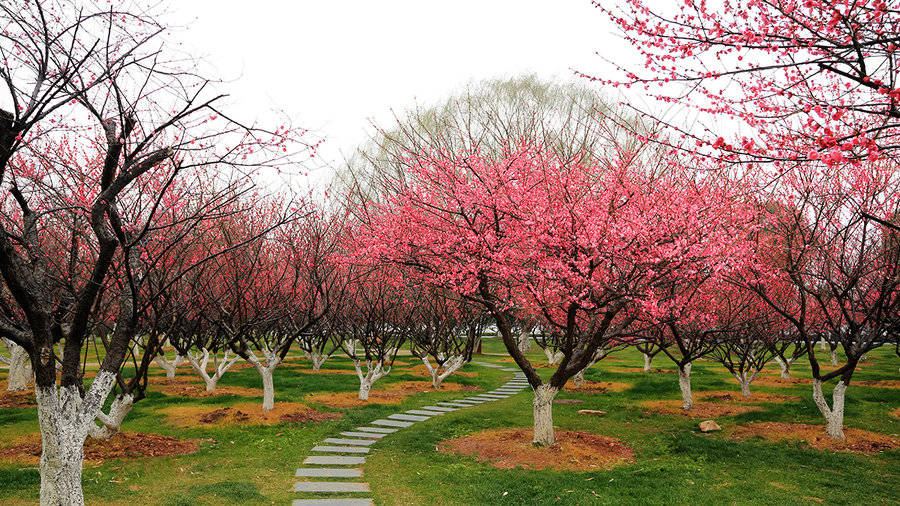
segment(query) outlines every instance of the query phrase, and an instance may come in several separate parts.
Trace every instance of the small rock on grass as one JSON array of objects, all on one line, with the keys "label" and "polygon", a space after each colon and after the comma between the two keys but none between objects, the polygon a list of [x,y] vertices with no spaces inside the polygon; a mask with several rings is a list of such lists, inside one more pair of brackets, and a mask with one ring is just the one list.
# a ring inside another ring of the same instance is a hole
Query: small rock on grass
[{"label": "small rock on grass", "polygon": [[605,411],[597,410],[586,409],[585,409],[578,410],[578,414],[586,415],[601,416],[605,415],[606,413]]},{"label": "small rock on grass", "polygon": [[707,420],[699,423],[699,428],[701,432],[707,432],[718,431],[722,428],[713,420]]}]

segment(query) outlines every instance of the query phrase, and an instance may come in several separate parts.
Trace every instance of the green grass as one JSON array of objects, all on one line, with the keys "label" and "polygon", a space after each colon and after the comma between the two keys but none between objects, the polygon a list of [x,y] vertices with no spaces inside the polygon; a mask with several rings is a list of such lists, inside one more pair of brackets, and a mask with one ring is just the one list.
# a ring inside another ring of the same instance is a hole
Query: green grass
[{"label": "green grass", "polygon": [[[501,470],[471,458],[443,454],[434,450],[438,442],[488,428],[531,426],[531,395],[526,391],[510,398],[450,413],[399,431],[374,447],[363,470],[377,504],[531,504],[782,503],[900,503],[900,450],[866,455],[814,450],[797,443],[770,443],[758,439],[741,442],[728,441],[721,433],[701,434],[695,430],[697,420],[645,412],[638,404],[644,400],[679,399],[676,375],[615,372],[618,365],[637,367],[643,363],[637,351],[629,350],[614,355],[625,362],[602,362],[589,371],[586,379],[628,382],[633,387],[623,392],[602,394],[561,393],[559,397],[584,399],[582,404],[556,404],[553,421],[561,429],[590,431],[624,440],[636,453],[634,463],[607,471],[572,472]],[[455,392],[431,392],[409,397],[400,405],[372,405],[345,410],[343,420],[295,425],[176,428],[159,410],[177,405],[227,405],[248,401],[236,396],[201,399],[179,399],[151,392],[126,419],[125,431],[150,432],[201,440],[201,451],[184,457],[132,459],[84,465],[84,487],[89,504],[286,504],[302,495],[291,492],[294,472],[315,442],[394,412],[461,396]],[[889,411],[900,407],[900,390],[850,385],[845,425],[890,434],[900,434],[900,419],[891,417]],[[769,389],[754,385],[751,390],[795,394],[801,401],[763,405],[763,411],[716,419],[726,431],[738,424],[768,420],[822,424],[808,385]],[[275,371],[276,401],[302,402],[308,393],[354,391],[359,387],[355,375],[306,374],[287,367]],[[0,462],[0,503],[36,503],[39,480],[36,469]],[[0,410],[0,446],[37,429],[35,408]],[[900,360],[888,349],[873,352],[854,377],[855,381],[897,379]],[[698,361],[692,372],[693,390],[738,390],[736,383],[714,362]],[[473,378],[451,376],[448,380],[491,389],[505,382],[511,373],[469,364],[464,370],[479,373]],[[228,371],[219,384],[259,388],[260,380],[254,369]],[[420,378],[405,374],[398,368],[375,385]],[[483,347],[486,353],[503,353],[502,342],[489,338]],[[352,368],[347,359],[331,359],[324,368]],[[603,418],[577,415],[578,409],[606,410]],[[794,376],[809,377],[808,366],[798,363],[791,369]],[[485,355],[475,360],[500,363],[501,355]],[[654,362],[654,367],[672,367],[661,354]],[[528,355],[538,362],[546,359],[538,349]],[[187,366],[181,367],[178,376],[194,376]],[[540,370],[548,377],[551,369]]]}]

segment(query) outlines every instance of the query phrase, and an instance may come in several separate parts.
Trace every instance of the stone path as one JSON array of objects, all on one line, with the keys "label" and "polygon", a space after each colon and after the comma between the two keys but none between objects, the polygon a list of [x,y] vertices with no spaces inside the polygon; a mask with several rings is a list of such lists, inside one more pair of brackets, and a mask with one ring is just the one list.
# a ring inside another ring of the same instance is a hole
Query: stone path
[{"label": "stone path", "polygon": [[310,494],[332,494],[328,497],[293,500],[293,506],[370,506],[374,504],[370,497],[348,497],[343,494],[370,494],[369,483],[355,480],[363,476],[362,466],[371,447],[395,432],[425,420],[464,408],[509,397],[529,386],[520,370],[485,363],[471,362],[472,364],[495,368],[516,373],[511,381],[491,392],[452,401],[438,402],[433,405],[390,415],[384,419],[375,420],[364,426],[325,439],[311,450],[312,454],[303,461],[303,467],[297,469],[295,476],[302,480],[295,482],[294,491]]}]

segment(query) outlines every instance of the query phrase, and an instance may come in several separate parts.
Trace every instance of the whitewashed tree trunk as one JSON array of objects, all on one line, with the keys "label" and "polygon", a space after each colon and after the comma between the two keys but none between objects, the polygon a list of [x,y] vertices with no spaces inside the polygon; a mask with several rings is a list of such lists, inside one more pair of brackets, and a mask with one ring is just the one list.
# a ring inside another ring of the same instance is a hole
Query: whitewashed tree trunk
[{"label": "whitewashed tree trunk", "polygon": [[124,419],[131,410],[133,406],[133,396],[129,394],[116,396],[111,404],[109,414],[104,414],[102,410],[98,412],[96,418],[102,425],[92,424],[89,430],[89,435],[92,439],[107,440],[119,433]]},{"label": "whitewashed tree trunk", "polygon": [[576,386],[583,386],[585,382],[584,376],[587,368],[581,370],[572,377],[573,383]]},{"label": "whitewashed tree trunk", "polygon": [[555,444],[555,437],[554,433],[552,412],[553,400],[558,392],[558,389],[548,384],[542,384],[534,390],[533,408],[534,428],[533,444],[540,446],[549,446]]},{"label": "whitewashed tree trunk", "polygon": [[214,392],[218,382],[227,370],[239,360],[240,356],[235,356],[229,359],[229,353],[226,351],[220,363],[214,355],[213,358],[214,374],[210,375],[207,371],[207,366],[211,356],[208,350],[203,349],[199,356],[192,353],[188,352],[187,358],[189,363],[205,382],[207,392]]},{"label": "whitewashed tree trunk", "polygon": [[686,363],[683,367],[679,367],[678,374],[679,384],[683,400],[683,410],[689,410],[693,408],[693,402],[691,390],[690,375],[692,363]]},{"label": "whitewashed tree trunk", "polygon": [[252,350],[248,350],[248,360],[256,369],[261,376],[263,387],[263,402],[262,411],[270,411],[274,409],[274,385],[273,374],[275,369],[281,362],[280,356],[274,350],[264,349],[265,364],[254,354]]},{"label": "whitewashed tree trunk", "polygon": [[444,363],[443,367],[432,366],[427,356],[426,356],[421,359],[432,377],[432,384],[434,388],[441,388],[443,380],[466,364],[467,362],[464,356],[452,356]]},{"label": "whitewashed tree trunk", "polygon": [[528,326],[528,327],[523,328],[521,332],[518,337],[518,348],[523,354],[531,349],[531,335],[532,327]]},{"label": "whitewashed tree trunk", "polygon": [[564,357],[563,352],[559,351],[554,352],[549,348],[545,348],[544,351],[548,361],[548,365],[556,365],[560,363]]},{"label": "whitewashed tree trunk", "polygon": [[326,361],[329,357],[328,355],[317,351],[316,352],[308,353],[308,357],[311,361],[313,371],[319,371],[321,367]]},{"label": "whitewashed tree trunk", "polygon": [[73,505],[84,505],[81,481],[84,442],[95,419],[115,382],[115,374],[107,371],[100,371],[93,381],[83,401],[78,388],[71,386],[58,388],[54,385],[35,388],[38,410],[38,418],[41,432],[42,450],[40,465],[40,504],[44,506]]},{"label": "whitewashed tree trunk", "polygon": [[755,373],[750,374],[746,373],[738,373],[734,375],[741,387],[741,392],[742,396],[747,397],[751,397],[750,386],[755,376]]},{"label": "whitewashed tree trunk", "polygon": [[154,358],[154,362],[163,369],[165,370],[167,379],[171,379],[175,378],[177,368],[181,365],[185,363],[185,357],[176,352],[174,359],[170,361],[164,352],[162,352]]},{"label": "whitewashed tree trunk", "polygon": [[781,371],[780,377],[783,379],[790,379],[790,366],[792,362],[790,359],[784,360],[780,357],[776,356],[777,357],[773,357],[780,367]]},{"label": "whitewashed tree trunk", "polygon": [[25,349],[4,338],[3,341],[9,351],[9,357],[7,362],[9,366],[7,391],[14,392],[21,392],[27,390],[33,380],[30,359]]},{"label": "whitewashed tree trunk", "polygon": [[368,400],[371,388],[377,380],[385,376],[390,372],[390,368],[384,369],[384,360],[378,360],[366,361],[366,366],[367,372],[363,374],[360,360],[354,359],[354,364],[355,370],[360,381],[360,386],[358,396],[359,400]]},{"label": "whitewashed tree trunk", "polygon": [[824,337],[822,338],[821,338],[819,343],[820,345],[820,349],[823,351],[827,351],[828,349],[828,344]]},{"label": "whitewashed tree trunk", "polygon": [[818,380],[814,380],[813,387],[813,398],[820,411],[826,420],[826,434],[830,437],[836,439],[844,439],[843,426],[845,396],[846,392],[846,385],[843,381],[839,381],[834,388],[832,395],[832,405],[830,408],[824,397],[822,389],[822,382]]},{"label": "whitewashed tree trunk", "polygon": [[839,365],[836,350],[832,350],[830,353],[830,361],[832,366],[837,366]]},{"label": "whitewashed tree trunk", "polygon": [[647,372],[651,370],[652,368],[652,361],[653,357],[651,355],[644,353],[643,355],[644,363],[643,367],[643,371]]}]

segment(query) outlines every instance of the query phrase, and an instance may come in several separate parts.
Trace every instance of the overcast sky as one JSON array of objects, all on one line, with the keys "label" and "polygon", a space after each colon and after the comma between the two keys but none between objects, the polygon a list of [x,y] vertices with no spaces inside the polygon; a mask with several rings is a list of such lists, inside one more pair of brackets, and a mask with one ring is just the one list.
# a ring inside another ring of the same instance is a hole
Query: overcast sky
[{"label": "overcast sky", "polygon": [[174,39],[183,40],[187,49],[211,62],[223,77],[236,80],[228,86],[234,106],[244,117],[275,108],[286,110],[296,125],[311,129],[327,139],[320,154],[334,164],[366,138],[371,120],[387,125],[391,118],[391,109],[404,110],[418,103],[429,104],[446,97],[470,80],[534,73],[546,78],[573,79],[571,70],[603,71],[603,61],[595,52],[611,58],[623,55],[623,44],[589,0],[388,0],[366,1],[334,0],[319,1],[255,0],[248,1],[184,0],[171,4],[173,21],[185,27],[172,35]]}]

